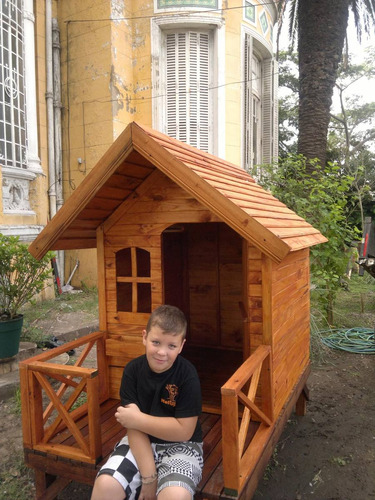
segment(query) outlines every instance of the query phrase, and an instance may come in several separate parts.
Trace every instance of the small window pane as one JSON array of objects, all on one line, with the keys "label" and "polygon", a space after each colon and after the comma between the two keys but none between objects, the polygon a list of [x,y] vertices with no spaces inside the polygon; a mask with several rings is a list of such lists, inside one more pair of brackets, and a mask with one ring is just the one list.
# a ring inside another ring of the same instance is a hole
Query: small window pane
[{"label": "small window pane", "polygon": [[138,312],[141,312],[146,313],[151,312],[151,283],[138,283],[137,285],[138,301]]},{"label": "small window pane", "polygon": [[137,269],[137,276],[140,277],[150,277],[150,254],[148,251],[138,248],[136,249]]},{"label": "small window pane", "polygon": [[132,283],[117,283],[117,311],[132,312]]},{"label": "small window pane", "polygon": [[116,253],[116,275],[119,277],[131,277],[132,273],[131,258],[131,250],[130,248],[126,248],[121,250]]}]

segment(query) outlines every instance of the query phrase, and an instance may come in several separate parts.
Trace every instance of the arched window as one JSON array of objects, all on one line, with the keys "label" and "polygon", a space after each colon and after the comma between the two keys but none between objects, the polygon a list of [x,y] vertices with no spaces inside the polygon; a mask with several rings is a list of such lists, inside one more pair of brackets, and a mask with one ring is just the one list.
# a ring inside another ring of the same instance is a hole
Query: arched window
[{"label": "arched window", "polygon": [[116,253],[116,281],[117,311],[146,313],[151,312],[151,282],[150,253],[142,248],[130,247],[121,250]]}]

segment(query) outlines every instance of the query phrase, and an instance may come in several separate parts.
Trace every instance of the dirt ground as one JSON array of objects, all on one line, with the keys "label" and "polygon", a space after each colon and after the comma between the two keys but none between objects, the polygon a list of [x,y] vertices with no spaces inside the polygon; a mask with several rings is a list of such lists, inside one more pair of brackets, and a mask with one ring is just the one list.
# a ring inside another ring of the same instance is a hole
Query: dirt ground
[{"label": "dirt ground", "polygon": [[332,500],[365,500],[375,498],[375,356],[354,354],[341,351],[332,351],[328,363],[321,366],[314,366],[309,380],[310,398],[307,408],[307,413],[303,418],[292,415],[279,442],[273,457],[253,499],[258,500],[303,500],[307,499]]},{"label": "dirt ground", "polygon": [[[279,442],[272,459],[254,496],[254,500],[303,500],[308,499],[331,500],[363,500],[375,498],[375,356],[354,354],[331,350],[327,364],[313,367],[309,381],[310,397],[305,417],[297,417],[293,414]],[[20,469],[22,461],[22,444],[20,416],[13,413],[14,402],[3,400],[0,404],[0,450],[2,475],[0,481],[0,498],[5,500],[33,498],[34,488],[31,475]],[[58,498],[62,500],[89,499],[91,488],[73,482]],[[20,496],[11,493],[11,480],[22,481],[24,493]]]}]

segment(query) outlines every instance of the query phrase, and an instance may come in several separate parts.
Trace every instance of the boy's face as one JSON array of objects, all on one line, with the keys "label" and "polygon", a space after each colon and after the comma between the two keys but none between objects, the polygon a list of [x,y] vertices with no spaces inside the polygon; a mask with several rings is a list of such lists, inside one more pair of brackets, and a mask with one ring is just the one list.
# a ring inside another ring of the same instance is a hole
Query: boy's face
[{"label": "boy's face", "polygon": [[156,373],[161,373],[169,369],[173,364],[179,354],[182,350],[185,340],[182,336],[182,334],[178,335],[174,335],[169,333],[163,333],[159,326],[154,325],[147,334],[146,330],[142,331],[143,337],[143,343],[145,347],[147,360],[151,370]]}]

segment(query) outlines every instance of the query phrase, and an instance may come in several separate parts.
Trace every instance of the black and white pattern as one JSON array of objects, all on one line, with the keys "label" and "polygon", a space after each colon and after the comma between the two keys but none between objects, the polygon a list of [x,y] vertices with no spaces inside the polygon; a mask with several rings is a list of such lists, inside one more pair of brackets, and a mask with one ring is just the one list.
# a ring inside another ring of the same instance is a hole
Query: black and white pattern
[{"label": "black and white pattern", "polygon": [[201,479],[203,464],[203,449],[201,443],[187,442],[182,443],[168,444],[156,444],[155,449],[156,459],[155,459],[158,472],[158,485],[157,494],[166,487],[171,486],[181,486],[186,488],[193,496],[197,485]]},{"label": "black and white pattern", "polygon": [[[158,481],[157,494],[166,487],[171,486],[178,486],[183,487],[189,491],[193,497],[196,488],[202,476],[203,460],[203,448],[202,443],[188,442],[181,443],[151,444],[154,454],[156,467],[158,474]],[[132,500],[137,499],[142,486],[140,474],[134,457],[130,449],[127,436],[125,436],[116,446],[110,457],[106,463],[101,469],[98,474],[108,474],[115,478],[123,486],[127,499]]]},{"label": "black and white pattern", "polygon": [[116,446],[109,459],[99,471],[98,476],[102,474],[107,474],[112,476],[121,484],[125,491],[127,500],[135,500],[138,496],[142,486],[140,473],[139,472],[136,461],[130,449],[127,436],[125,436]]}]

